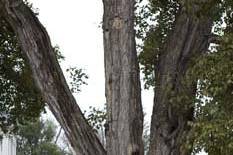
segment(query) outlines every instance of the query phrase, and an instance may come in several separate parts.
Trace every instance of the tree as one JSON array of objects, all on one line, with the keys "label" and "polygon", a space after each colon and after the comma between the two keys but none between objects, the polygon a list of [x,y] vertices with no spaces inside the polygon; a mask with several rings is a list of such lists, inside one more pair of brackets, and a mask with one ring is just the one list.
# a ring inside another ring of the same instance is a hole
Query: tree
[{"label": "tree", "polygon": [[[151,126],[149,155],[185,155],[191,154],[192,150],[199,147],[204,148],[210,153],[223,153],[225,144],[231,146],[230,142],[223,143],[220,147],[208,143],[209,138],[223,142],[222,133],[212,129],[220,129],[227,132],[227,136],[231,136],[231,121],[222,129],[216,123],[209,128],[203,123],[207,120],[215,121],[221,119],[221,123],[227,120],[227,115],[216,115],[218,111],[228,115],[225,102],[231,104],[230,95],[232,91],[232,76],[222,71],[231,64],[222,62],[214,69],[208,65],[220,59],[231,61],[232,45],[228,36],[224,35],[225,41],[220,42],[212,32],[213,26],[223,19],[227,26],[226,30],[232,32],[232,2],[227,0],[223,1],[213,0],[175,0],[171,1],[157,0],[151,0],[149,4],[149,15],[155,16],[155,24],[147,29],[146,36],[143,36],[144,45],[140,57],[146,77],[150,80],[147,84],[154,83],[155,95]],[[134,22],[134,7],[135,1],[131,0],[103,0],[104,6],[103,30],[104,34],[105,67],[107,109],[107,121],[106,125],[107,143],[107,154],[116,155],[130,154],[134,155],[143,154],[142,136],[143,118],[140,95],[140,84],[135,41]],[[106,152],[93,131],[85,119],[69,90],[57,61],[47,33],[34,14],[21,0],[16,1],[10,0],[0,0],[0,14],[11,26],[18,37],[24,55],[27,59],[32,71],[33,78],[44,99],[48,104],[51,110],[64,129],[67,136],[77,154],[98,155],[105,155]],[[196,101],[201,102],[196,95],[207,96],[212,99],[204,105],[196,107]],[[200,68],[200,64],[207,65],[207,69],[196,76],[189,75],[194,65],[194,70]],[[216,56],[213,51],[208,51],[209,45],[214,41],[219,47]],[[225,75],[223,79],[227,79],[227,84],[223,84],[222,76],[214,76],[219,71]],[[199,64],[195,60],[208,56]],[[203,133],[201,138],[194,136],[199,132]],[[224,154],[231,152],[231,147],[228,147]],[[206,129],[211,129],[206,132],[201,132]],[[213,131],[218,134],[213,137]],[[186,146],[187,142],[191,145]]]},{"label": "tree", "polygon": [[[1,79],[0,86],[0,99],[1,103],[0,110],[0,128],[4,133],[8,132],[16,132],[19,124],[23,124],[27,121],[37,119],[42,111],[46,111],[44,110],[45,105],[38,90],[35,85],[32,78],[31,73],[30,67],[27,62],[24,58],[21,52],[16,36],[13,31],[9,24],[2,17],[0,20],[1,24],[0,35],[0,53],[1,57],[0,70],[0,75]],[[66,70],[69,74],[69,78],[71,79],[70,86],[72,93],[77,93],[81,91],[80,88],[82,84],[88,84],[84,81],[89,77],[83,72],[83,70],[76,67],[71,67]],[[56,46],[53,48],[59,62],[65,58],[61,53],[58,46]],[[27,4],[31,9],[33,5]]]},{"label": "tree", "polygon": [[143,115],[141,101],[141,93],[139,73],[139,68],[137,58],[134,25],[134,18],[135,0],[103,0],[104,7],[103,24],[104,41],[105,65],[105,79],[106,89],[107,111],[107,122],[108,124],[106,142],[107,140],[107,154],[116,155],[124,155],[129,154],[136,155],[143,154],[142,131],[143,133]]},{"label": "tree", "polygon": [[20,125],[19,129],[17,133],[17,155],[39,155],[43,154],[54,155],[69,155],[69,153],[65,151],[64,151],[55,144],[53,142],[54,138],[56,134],[56,126],[52,123],[54,122],[46,120],[48,121],[38,120],[34,122],[27,122],[26,125]]},{"label": "tree", "polygon": [[67,137],[71,144],[77,154],[100,154],[102,155],[106,153],[102,146],[97,137],[90,127],[82,114],[80,109],[70,91],[60,68],[53,49],[48,35],[45,29],[40,23],[35,15],[28,6],[24,4],[22,0],[16,1],[1,0],[0,3],[1,17],[5,19],[11,26],[17,35],[21,45],[23,54],[25,56],[32,71],[33,79],[41,93],[44,100],[46,102],[56,118],[63,128]]},{"label": "tree", "polygon": [[228,26],[218,28],[218,31],[222,38],[218,40],[218,45],[213,47],[213,50],[206,55],[203,55],[192,69],[190,75],[199,78],[197,96],[198,96],[197,100],[196,121],[192,124],[191,139],[194,139],[194,152],[199,152],[202,148],[208,153],[212,155],[222,154],[225,155],[229,154],[233,151],[232,138],[232,124],[233,120],[232,111],[232,98],[233,86],[232,88],[233,74],[232,66],[233,50],[232,45],[233,41],[232,16],[229,14],[232,14],[233,2],[231,1],[224,1],[223,6],[227,8],[226,15],[224,19],[224,23]]},{"label": "tree", "polygon": [[[183,155],[190,154],[192,150],[188,150],[182,146],[188,132],[189,132],[190,128],[187,123],[193,120],[193,116],[194,112],[193,103],[196,93],[197,81],[194,79],[193,81],[185,82],[185,75],[193,57],[194,58],[207,50],[209,45],[208,36],[211,36],[211,32],[213,21],[210,16],[204,14],[200,17],[198,16],[203,6],[201,5],[208,5],[206,2],[198,4],[198,3],[191,2],[187,5],[194,5],[196,6],[187,9],[184,4],[178,4],[178,9],[175,18],[174,26],[171,33],[169,34],[162,50],[159,54],[158,61],[156,68],[155,79],[156,83],[153,113],[152,115],[150,153],[151,155],[158,154],[168,155],[170,154]],[[214,7],[210,6],[209,8],[211,11]]]},{"label": "tree", "polygon": [[[52,50],[48,35],[31,10],[20,1],[15,2],[2,0],[0,4],[3,16],[10,24],[17,34],[21,44],[24,54],[27,58],[31,67],[34,79],[41,92],[44,99],[48,104],[51,110],[63,127],[67,136],[75,150],[79,154],[106,154],[103,148],[100,144],[96,136],[92,131],[92,130],[85,120],[78,106],[69,91],[63,75]],[[129,117],[127,111],[123,112],[123,117],[118,123],[121,121],[128,121],[121,124],[126,126],[123,132],[125,136],[125,141],[120,141],[128,143],[125,145],[116,141],[116,144],[110,143],[111,147],[110,148],[116,146],[117,142],[121,147],[119,151],[115,151],[116,154],[120,152],[124,154],[128,152],[128,151],[136,153],[142,152],[142,143],[141,139],[142,127],[142,110],[140,100],[140,84],[138,74],[138,69],[136,61],[136,52],[135,48],[134,35],[129,35],[131,44],[127,50],[132,57],[124,63],[129,63],[128,68],[121,68],[126,71],[124,74],[125,78],[124,82],[127,90],[126,95],[128,95],[121,104],[125,103],[127,110],[131,107],[135,107]],[[131,11],[125,16],[130,18],[128,23],[133,30],[133,19],[134,1],[131,2],[127,5]],[[133,96],[136,100],[132,100],[132,103],[128,102]],[[119,24],[117,19],[115,25],[117,29]],[[130,80],[134,84],[127,85]],[[10,8],[14,8],[14,13],[9,9]],[[78,142],[77,139],[81,139],[82,143]],[[119,129],[118,133],[119,137],[121,133]],[[19,25],[18,20],[23,22]],[[133,33],[129,28],[129,32]],[[127,41],[127,37],[123,40]],[[110,121],[114,122],[114,118]],[[129,95],[128,92],[132,92]],[[109,124],[111,130],[111,124]],[[46,81],[48,81],[48,85]]]},{"label": "tree", "polygon": [[[200,126],[203,122],[193,123],[200,119],[198,116],[209,116],[208,111],[203,112],[202,110],[207,108],[205,106],[201,106],[201,115],[193,115],[198,113],[200,106],[196,107],[197,102],[203,105],[203,102],[197,101],[196,95],[199,88],[198,80],[206,84],[201,91],[202,93],[206,88],[207,78],[203,79],[202,75],[206,75],[206,70],[203,70],[203,64],[199,69],[198,75],[194,76],[193,74],[189,75],[192,66],[196,64],[200,57],[204,57],[211,52],[208,52],[209,44],[212,42],[219,44],[216,38],[216,32],[212,33],[214,27],[219,33],[221,30],[224,10],[229,13],[224,20],[228,21],[229,16],[232,12],[232,5],[230,1],[197,1],[193,0],[187,1],[170,1],[150,0],[148,10],[144,15],[149,17],[139,22],[140,26],[148,27],[140,30],[145,30],[146,36],[140,31],[138,36],[142,38],[144,42],[140,56],[140,60],[143,66],[143,72],[145,73],[146,87],[152,84],[155,90],[154,106],[153,110],[151,126],[150,154],[190,154],[201,142],[197,140],[195,143],[187,137],[195,133],[190,130],[198,126],[199,131],[203,131],[209,126]],[[208,144],[207,135],[210,135],[210,131],[205,132],[205,141],[201,138],[202,147]],[[152,25],[145,20],[152,19]],[[203,94],[201,100],[206,99]],[[199,136],[196,132],[196,139]],[[211,70],[214,64],[212,62]],[[186,145],[188,140],[189,146]],[[230,128],[230,124],[226,128]],[[221,98],[222,101],[226,99]],[[194,123],[195,125],[189,125]],[[212,86],[215,87],[214,83]]]}]

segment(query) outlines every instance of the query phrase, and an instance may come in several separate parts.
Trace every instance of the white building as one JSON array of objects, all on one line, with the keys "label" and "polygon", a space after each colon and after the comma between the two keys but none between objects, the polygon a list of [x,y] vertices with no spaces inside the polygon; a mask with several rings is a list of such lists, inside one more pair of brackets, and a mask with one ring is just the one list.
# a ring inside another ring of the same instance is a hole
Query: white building
[{"label": "white building", "polygon": [[4,136],[1,142],[0,143],[0,155],[16,155],[16,139],[14,137],[10,136]]}]

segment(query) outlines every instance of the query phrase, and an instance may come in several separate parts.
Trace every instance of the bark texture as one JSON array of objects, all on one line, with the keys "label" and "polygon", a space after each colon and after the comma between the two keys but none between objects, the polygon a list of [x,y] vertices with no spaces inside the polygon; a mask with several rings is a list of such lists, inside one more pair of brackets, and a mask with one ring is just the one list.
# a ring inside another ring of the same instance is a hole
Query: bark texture
[{"label": "bark texture", "polygon": [[56,118],[63,128],[73,148],[78,155],[105,155],[106,152],[85,119],[80,109],[70,91],[64,77],[61,69],[59,65],[52,47],[50,41],[49,37],[45,29],[31,10],[24,4],[22,0],[0,0],[0,16],[6,19],[10,24],[16,33],[20,42],[24,56],[28,59],[30,65],[33,73],[33,77],[36,84],[42,93],[45,101]]},{"label": "bark texture", "polygon": [[103,0],[104,8],[103,22],[104,42],[105,64],[106,93],[108,117],[108,123],[106,124],[107,148],[107,154],[112,155],[142,155],[143,153],[142,135],[143,125],[143,115],[141,101],[141,94],[139,74],[139,67],[138,65],[135,41],[134,20],[134,8],[135,0]]},{"label": "bark texture", "polygon": [[[194,56],[199,55],[203,52],[207,51],[209,45],[208,38],[211,34],[212,20],[205,17],[198,17],[183,10],[181,10],[177,15],[173,30],[169,36],[163,51],[160,56],[156,72],[156,84],[153,110],[151,126],[151,134],[149,155],[189,155],[190,151],[183,147],[189,129],[187,122],[193,120],[193,107],[190,107],[192,103],[191,99],[195,97],[196,87],[196,81],[189,81],[190,84],[184,83],[184,78],[190,62]],[[181,97],[185,91],[185,94],[190,100],[185,99],[177,100],[179,102],[174,104],[171,97]]]}]

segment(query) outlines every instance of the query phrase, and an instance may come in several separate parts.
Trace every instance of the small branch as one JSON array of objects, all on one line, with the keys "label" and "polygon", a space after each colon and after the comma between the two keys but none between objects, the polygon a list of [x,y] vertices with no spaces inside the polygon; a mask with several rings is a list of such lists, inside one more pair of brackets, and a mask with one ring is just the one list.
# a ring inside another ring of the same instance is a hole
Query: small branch
[{"label": "small branch", "polygon": [[60,136],[62,129],[62,128],[61,126],[57,135],[54,143],[57,144],[57,142]]}]

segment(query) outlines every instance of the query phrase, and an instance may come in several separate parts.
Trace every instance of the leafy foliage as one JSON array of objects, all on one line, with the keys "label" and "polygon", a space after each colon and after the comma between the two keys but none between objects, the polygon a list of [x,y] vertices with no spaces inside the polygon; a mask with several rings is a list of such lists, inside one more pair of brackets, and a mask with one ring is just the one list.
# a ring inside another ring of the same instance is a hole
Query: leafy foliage
[{"label": "leafy foliage", "polygon": [[60,62],[65,60],[65,58],[62,54],[58,45],[54,46],[56,47],[53,47],[55,53],[57,57],[57,60]]},{"label": "leafy foliage", "polygon": [[106,107],[105,105],[104,109],[99,109],[95,107],[90,106],[88,112],[86,111],[84,111],[84,114],[86,118],[89,123],[95,130],[99,130],[99,129],[104,127],[104,125],[106,122],[107,117],[106,114],[107,116],[106,111]]},{"label": "leafy foliage", "polygon": [[84,84],[85,85],[87,85],[86,81],[84,80],[88,79],[88,75],[87,74],[83,72],[83,70],[76,67],[71,67],[65,70],[69,73],[69,77],[71,80],[70,85],[70,89],[72,93],[77,93],[81,91],[80,88],[80,86]]},{"label": "leafy foliage", "polygon": [[138,7],[138,11],[136,23],[137,27],[137,38],[143,42],[143,44],[139,46],[140,53],[139,54],[139,61],[141,65],[141,69],[144,74],[145,88],[149,89],[148,88],[155,85],[155,79],[154,71],[155,73],[157,63],[160,55],[163,50],[164,45],[169,34],[173,27],[176,15],[179,9],[179,3],[176,1],[151,0],[150,0],[149,0],[149,4],[145,6]]},{"label": "leafy foliage", "polygon": [[105,104],[104,108],[98,108],[91,106],[89,107],[88,111],[84,111],[84,115],[89,124],[95,132],[99,138],[101,142],[104,147],[106,146],[106,139],[105,134],[107,115],[106,109],[106,105]]},{"label": "leafy foliage", "polygon": [[21,54],[21,50],[19,46],[15,35],[13,31],[5,20],[1,18],[0,21],[0,72],[0,128],[4,131],[2,132],[12,131],[16,129],[18,124],[22,123],[26,120],[30,120],[36,117],[38,117],[41,112],[44,108],[43,100],[39,92],[34,85],[30,70],[27,63],[23,58]]},{"label": "leafy foliage", "polygon": [[[193,79],[198,79],[197,94],[195,101],[195,122],[189,122],[192,129],[190,136],[190,144],[195,153],[199,152],[204,149],[208,153],[212,155],[227,155],[233,153],[233,146],[232,142],[233,132],[233,117],[232,113],[233,107],[233,72],[232,68],[233,64],[233,0],[226,0],[222,1],[218,0],[203,1],[193,0],[149,0],[149,4],[145,6],[138,7],[139,11],[136,25],[139,42],[139,58],[142,71],[144,74],[145,88],[154,87],[156,84],[154,79],[156,72],[156,65],[160,55],[162,52],[168,36],[172,32],[174,23],[177,15],[182,6],[189,13],[195,13],[192,15],[201,18],[201,16],[206,16],[213,19],[214,23],[213,28],[213,33],[218,35],[222,39],[217,39],[217,44],[212,44],[212,49],[207,53],[199,57],[195,57],[190,69],[184,82],[186,82],[189,86],[189,81],[193,81]],[[179,101],[173,103],[182,103],[183,98],[191,102],[194,100],[186,97],[182,94],[176,97]],[[201,5],[200,10],[192,11],[195,5]],[[177,105],[178,109],[182,109],[185,105]]]},{"label": "leafy foliage", "polygon": [[17,155],[67,155],[71,155],[71,154],[63,150],[53,143],[56,133],[56,127],[53,123],[52,121],[43,121],[38,119],[34,122],[28,122],[24,125],[20,125],[17,134]]},{"label": "leafy foliage", "polygon": [[212,155],[227,155],[232,153],[233,151],[232,137],[233,133],[233,117],[232,113],[233,107],[233,68],[232,70],[233,62],[233,28],[232,23],[233,15],[233,5],[232,1],[223,1],[221,4],[222,8],[224,8],[225,12],[220,20],[220,25],[217,25],[218,29],[214,29],[214,33],[221,35],[221,39],[213,46],[214,48],[207,53],[196,60],[196,64],[192,67],[188,73],[191,77],[199,79],[198,81],[198,85],[196,103],[195,122],[191,123],[192,129],[190,139],[194,139],[194,152],[199,152],[203,149],[208,153]]},{"label": "leafy foliage", "polygon": [[192,75],[198,75],[199,81],[197,96],[197,108],[196,115],[197,119],[193,126],[193,130],[195,139],[196,151],[198,151],[203,148],[209,153],[214,155],[221,154],[225,155],[230,154],[233,150],[232,138],[233,132],[233,117],[232,113],[233,107],[233,68],[232,70],[233,62],[233,31],[232,34],[227,34],[223,36],[223,40],[217,48],[217,52],[210,53],[207,55],[200,58],[198,63],[195,66],[193,71],[196,72]]},{"label": "leafy foliage", "polygon": [[[190,136],[192,148],[194,148],[194,152],[198,152],[203,149],[211,155],[227,155],[233,153],[233,130],[233,118],[232,114],[233,106],[233,68],[232,70],[233,62],[233,0],[212,0],[208,1],[192,0],[149,0],[148,3],[138,3],[137,10],[136,26],[137,32],[139,56],[142,71],[144,74],[145,88],[154,87],[155,83],[156,66],[170,33],[172,32],[176,17],[181,7],[185,7],[187,12],[191,12],[195,5],[202,5],[201,9],[196,11],[193,15],[200,17],[204,15],[214,19],[215,24],[213,27],[213,32],[221,36],[221,41],[214,46],[214,50],[197,58],[194,62],[193,66],[188,73],[189,79],[192,78],[198,79],[198,86],[195,108],[195,122],[189,122],[192,129]],[[29,68],[21,53],[14,34],[12,30],[4,20],[0,18],[0,116],[0,126],[2,130],[6,132],[13,126],[10,130],[14,130],[18,125],[20,128],[19,132],[24,132],[29,139],[31,146],[38,146],[35,150],[35,154],[43,154],[40,150],[49,150],[55,154],[59,151],[56,146],[50,143],[54,136],[52,127],[48,128],[42,125],[43,129],[40,127],[41,123],[28,125],[35,131],[30,131],[26,126],[22,125],[27,119],[31,120],[39,116],[40,111],[43,111],[44,105],[39,92],[34,85]],[[99,129],[103,129],[106,122],[106,111],[90,107],[90,112],[86,113],[87,120],[94,129],[98,132]],[[82,70],[73,67],[66,70],[69,72],[71,80],[71,91],[75,93],[79,92],[82,84],[87,83],[83,80],[89,78]],[[53,49],[57,53],[58,59],[64,59],[57,46]],[[181,103],[183,97],[181,93],[176,103]],[[177,105],[178,110],[182,105]],[[147,135],[143,138],[148,139]],[[24,142],[23,143],[18,146],[23,146]],[[25,151],[31,150],[27,148]],[[32,132],[37,131],[37,133]]]}]

